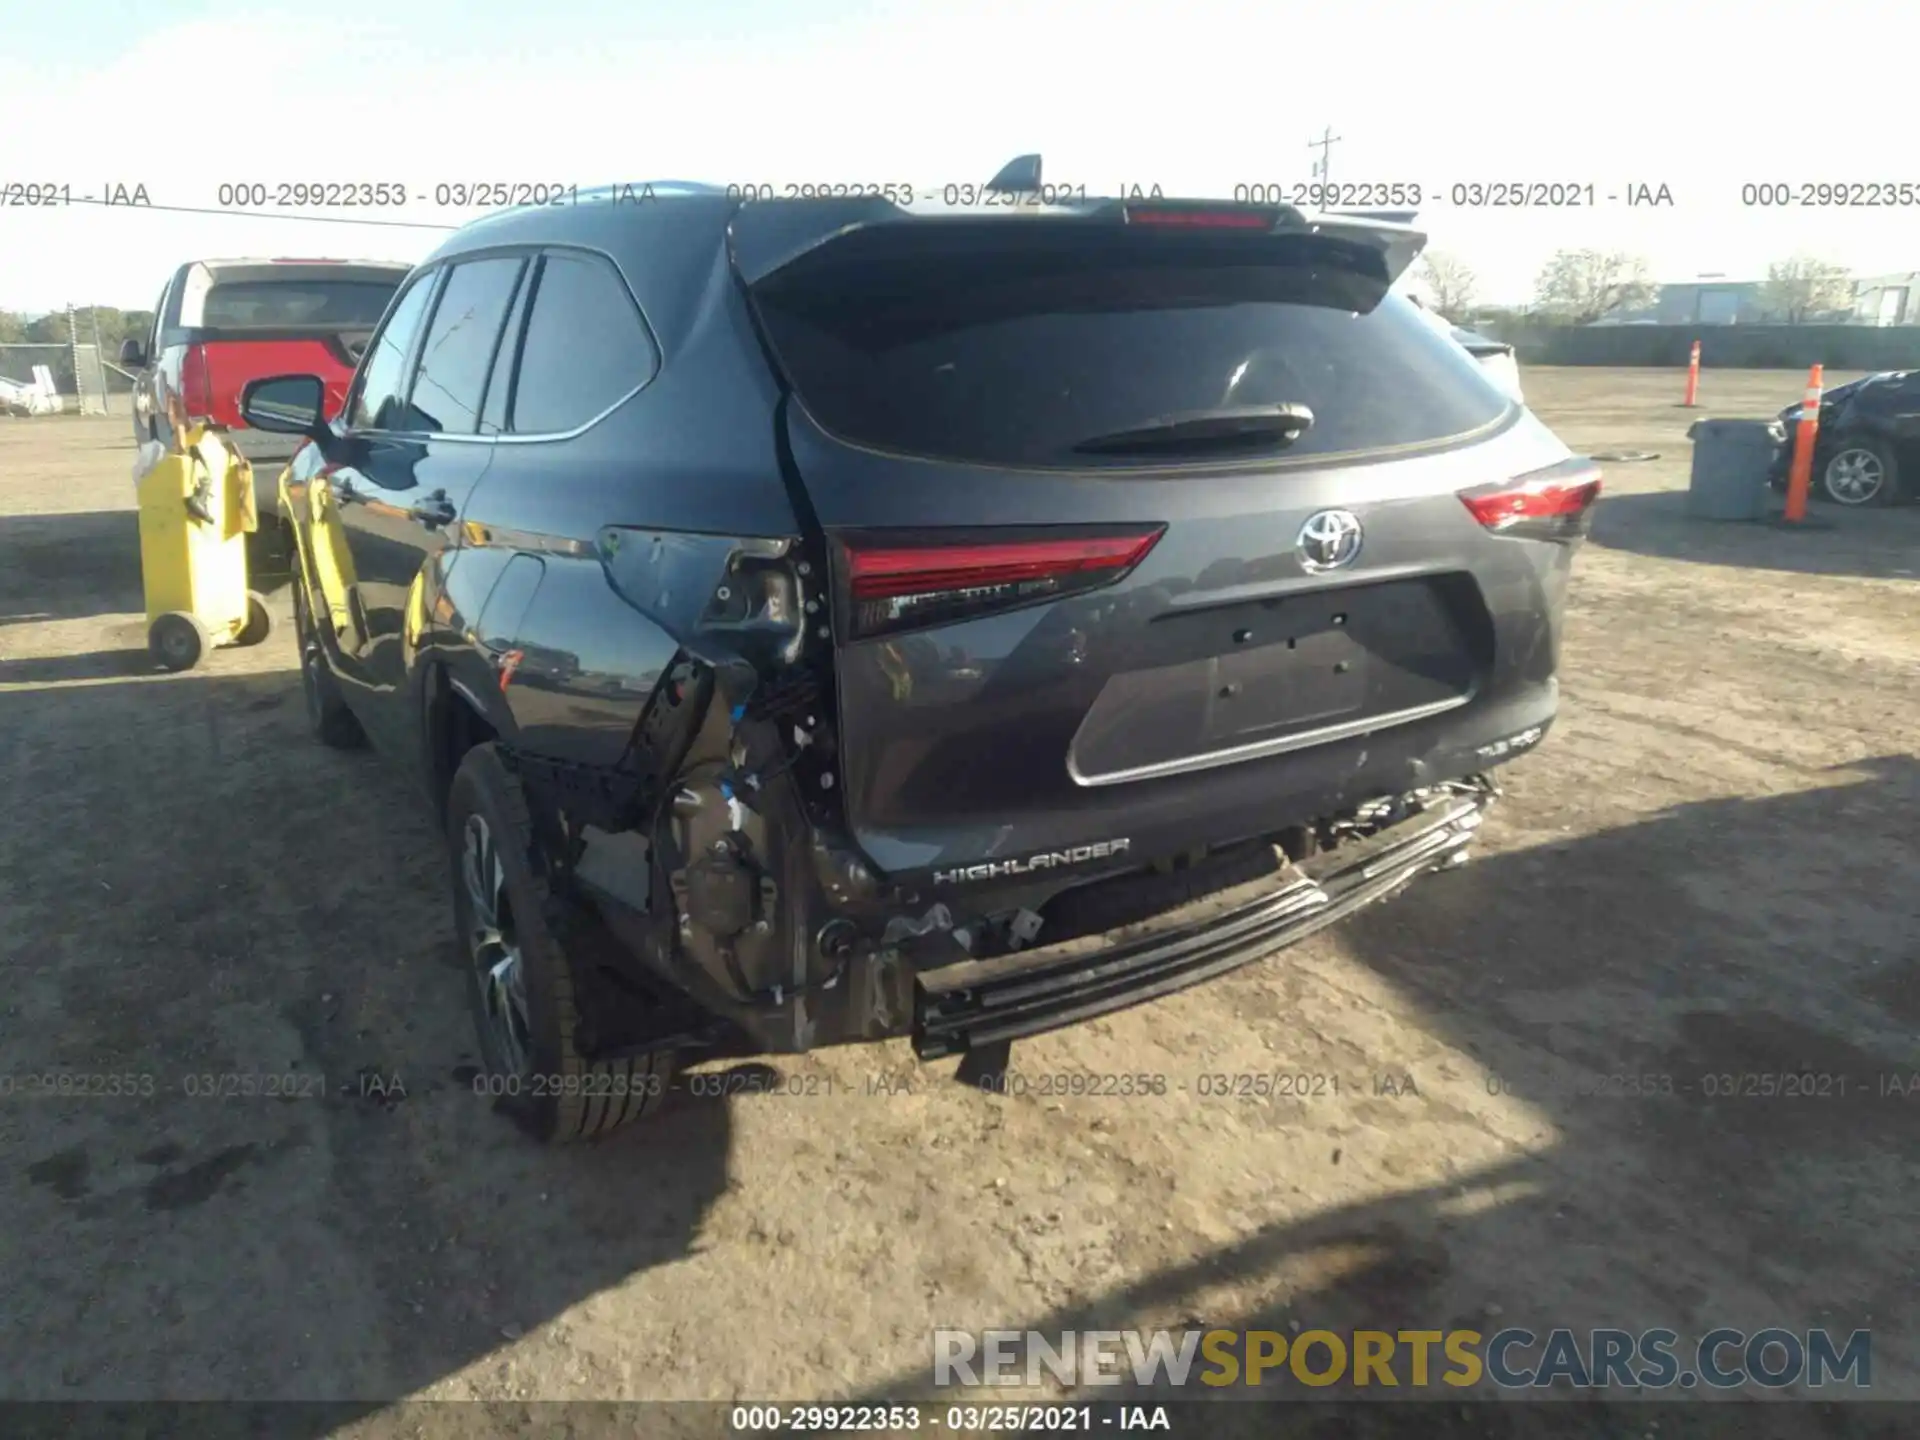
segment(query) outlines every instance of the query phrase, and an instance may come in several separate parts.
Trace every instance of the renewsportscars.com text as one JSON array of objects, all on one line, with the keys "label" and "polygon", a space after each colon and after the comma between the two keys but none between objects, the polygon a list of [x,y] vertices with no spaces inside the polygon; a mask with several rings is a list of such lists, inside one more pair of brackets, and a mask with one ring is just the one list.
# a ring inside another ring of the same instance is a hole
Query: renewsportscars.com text
[{"label": "renewsportscars.com text", "polygon": [[1039,1386],[1049,1380],[1072,1387],[1092,1385],[1247,1387],[1282,1385],[1367,1388],[1472,1387],[1486,1381],[1501,1389],[1734,1389],[1744,1387],[1871,1388],[1871,1332],[1859,1329],[1839,1339],[1825,1329],[1715,1329],[1689,1341],[1671,1329],[1628,1330],[1508,1327],[1490,1334],[1472,1330],[1239,1330],[1069,1331],[934,1331],[934,1382],[941,1387]]}]

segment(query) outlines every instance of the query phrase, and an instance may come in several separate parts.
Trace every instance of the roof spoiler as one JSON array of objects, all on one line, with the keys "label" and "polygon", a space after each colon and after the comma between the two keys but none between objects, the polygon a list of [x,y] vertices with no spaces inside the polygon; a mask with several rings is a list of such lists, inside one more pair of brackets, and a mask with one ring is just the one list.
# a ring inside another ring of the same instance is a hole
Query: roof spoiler
[{"label": "roof spoiler", "polygon": [[904,203],[882,196],[819,197],[740,206],[729,225],[729,241],[736,272],[752,287],[810,254],[858,232],[906,223],[935,224],[968,221],[993,224],[1132,224],[1185,212],[1197,215],[1231,211],[1269,214],[1273,233],[1307,233],[1372,253],[1355,273],[1373,274],[1388,287],[1410,267],[1426,244],[1426,234],[1410,226],[1414,211],[1374,211],[1306,212],[1287,205],[1249,206],[1215,198],[1156,198],[1148,200],[1093,196],[1051,199],[1041,190],[1042,158],[1038,153],[1018,156],[999,170],[985,188],[997,194],[1039,194],[1040,203],[980,209],[941,202],[936,194],[911,198]]},{"label": "roof spoiler", "polygon": [[1355,210],[1343,209],[1323,212],[1329,216],[1367,221],[1374,221],[1397,225],[1413,225],[1418,213],[1416,210]]}]

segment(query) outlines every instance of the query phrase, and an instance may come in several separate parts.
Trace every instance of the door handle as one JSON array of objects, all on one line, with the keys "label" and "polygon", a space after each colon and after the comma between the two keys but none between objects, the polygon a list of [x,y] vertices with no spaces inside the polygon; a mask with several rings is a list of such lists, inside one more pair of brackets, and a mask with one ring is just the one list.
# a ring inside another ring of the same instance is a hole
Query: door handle
[{"label": "door handle", "polygon": [[407,511],[408,518],[424,525],[429,529],[435,529],[451,524],[457,517],[457,509],[443,492],[437,492]]}]

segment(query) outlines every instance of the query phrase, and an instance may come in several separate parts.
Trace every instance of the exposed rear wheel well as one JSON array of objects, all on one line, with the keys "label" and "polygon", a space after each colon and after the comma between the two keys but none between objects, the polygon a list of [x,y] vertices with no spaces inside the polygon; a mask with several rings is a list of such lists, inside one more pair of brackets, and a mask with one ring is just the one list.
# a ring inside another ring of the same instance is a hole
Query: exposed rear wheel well
[{"label": "exposed rear wheel well", "polygon": [[435,666],[426,687],[425,718],[425,746],[435,815],[444,821],[452,783],[466,754],[476,746],[498,739],[497,731],[460,691],[450,683],[443,667]]}]

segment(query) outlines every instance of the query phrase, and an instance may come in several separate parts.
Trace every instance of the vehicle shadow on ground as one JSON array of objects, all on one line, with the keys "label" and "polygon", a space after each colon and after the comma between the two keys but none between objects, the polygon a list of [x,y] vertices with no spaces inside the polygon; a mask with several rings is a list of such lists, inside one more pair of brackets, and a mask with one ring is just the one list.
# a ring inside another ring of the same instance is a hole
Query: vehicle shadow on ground
[{"label": "vehicle shadow on ground", "polygon": [[[1329,1144],[1416,1105],[1474,1142],[1491,1136],[1458,1097],[1509,1096],[1514,1158],[1464,1169],[1453,1182],[1353,1203],[1268,1228],[1080,1303],[991,1318],[986,1324],[1048,1332],[1196,1325],[1272,1330],[1415,1329],[1669,1328],[1695,1338],[1716,1326],[1827,1328],[1842,1346],[1856,1327],[1873,1331],[1873,1397],[1916,1399],[1914,1274],[1920,1243],[1911,1221],[1911,1177],[1920,1158],[1920,1096],[1882,1087],[1920,1084],[1920,948],[1920,762],[1903,755],[1847,767],[1802,793],[1700,802],[1580,839],[1489,855],[1342,924],[1344,947],[1416,1006],[1419,1025],[1446,1047],[1432,1062],[1357,1067],[1411,1072],[1421,1097],[1369,1095],[1299,1105],[1289,1120]],[[1858,1404],[1776,1429],[1745,1406],[1459,1405],[1466,1393],[1439,1386],[1418,1406],[1357,1402],[1332,1434],[1359,1436],[1601,1436],[1694,1434],[1875,1436],[1901,1434],[1898,1414]],[[892,1375],[851,1398],[988,1401],[992,1394],[934,1390],[929,1368]],[[1256,1412],[1225,1402],[1207,1434],[1267,1436],[1318,1411]],[[1205,1295],[1226,1283],[1274,1297],[1236,1314],[1207,1309]],[[1639,1313],[1596,1313],[1595,1294],[1642,1296]],[[1290,1029],[1276,994],[1271,1014],[1242,1010],[1279,1040]],[[1279,1370],[1276,1399],[1326,1398]],[[1781,1075],[1801,1076],[1802,1095],[1764,1093]],[[1148,1392],[1083,1389],[1082,1399],[1118,1399]],[[1190,1385],[1181,1398],[1231,1399],[1228,1392]],[[1521,1346],[1512,1358],[1531,1366],[1541,1352]],[[1399,1396],[1412,1399],[1403,1352]]]},{"label": "vehicle shadow on ground", "polygon": [[[135,509],[60,514],[0,516],[0,632],[13,625],[145,611],[139,516]],[[292,555],[278,526],[263,518],[261,531],[246,536],[248,587],[270,596],[290,583]]]},{"label": "vehicle shadow on ground", "polygon": [[[474,1090],[463,972],[447,931],[446,873],[434,822],[373,760],[308,744],[295,675],[283,672],[0,693],[9,804],[0,816],[0,967],[10,978],[6,1066],[12,1075],[98,1076],[123,1088],[4,1107],[10,1170],[0,1236],[11,1301],[0,1316],[0,1394],[10,1398],[366,1398],[359,1414],[477,1367],[505,1370],[507,1345],[562,1317],[590,1335],[596,1296],[688,1255],[727,1180],[730,1112],[723,1101],[676,1100],[654,1123],[596,1146],[543,1151],[513,1132]],[[1404,1124],[1395,1106],[1430,1105],[1435,1125],[1478,1124],[1446,1086],[1490,1086],[1535,1117],[1540,1137],[1441,1185],[1350,1203],[1267,1228],[1081,1302],[995,1318],[993,1324],[1056,1331],[1199,1322],[1259,1329],[1585,1327],[1871,1326],[1880,1384],[1896,1379],[1913,1327],[1915,1101],[1875,1097],[1875,1076],[1918,1071],[1920,763],[1898,757],[1848,767],[1802,793],[1702,802],[1576,840],[1493,854],[1344,924],[1343,946],[1408,999],[1447,1053],[1412,1070],[1421,1097],[1342,1096],[1339,1125]],[[1354,1437],[1641,1433],[1634,1408],[1558,1407],[1370,1407],[1344,1421]],[[1706,1096],[1704,1076],[1846,1076],[1850,1096]],[[1212,1435],[1284,1434],[1275,1416],[1227,1404]],[[1672,1095],[1594,1094],[1596,1076],[1670,1076]],[[1208,1313],[1203,1295],[1224,1281],[1272,1297],[1234,1314]],[[1625,1270],[1647,1313],[1593,1314],[1588,1296],[1621,1290]],[[875,1401],[930,1394],[927,1374],[908,1371],[865,1391]],[[321,1436],[345,1420],[279,1413],[273,1433]],[[1282,1040],[1293,1022],[1274,995],[1248,1021]],[[670,1375],[674,1327],[662,1317],[655,1351],[629,1354]],[[1820,1433],[1874,1434],[1852,1410]],[[1320,1128],[1310,1110],[1274,1124]],[[1662,1417],[1661,1440],[1695,1432]]]},{"label": "vehicle shadow on ground", "polygon": [[114,614],[143,610],[138,512],[130,509],[43,515],[0,515],[0,627],[21,623]]},{"label": "vehicle shadow on ground", "polygon": [[[1686,492],[1664,491],[1611,495],[1602,499],[1595,514],[1590,540],[1598,546],[1657,558],[1759,570],[1880,579],[1920,579],[1920,506],[1906,505],[1865,511],[1818,503],[1808,505],[1809,526],[1797,531],[1772,520],[1750,522],[1697,519],[1688,515]],[[1779,515],[1780,496],[1770,497],[1770,515]]]},{"label": "vehicle shadow on ground", "polygon": [[[16,1087],[0,1110],[10,1163],[0,1213],[0,1264],[10,1295],[0,1319],[0,1398],[369,1400],[359,1412],[483,1364],[551,1320],[688,1253],[726,1180],[731,1121],[725,1102],[673,1096],[659,1115],[598,1145],[541,1149],[502,1118],[476,1079],[463,957],[450,935],[447,868],[435,822],[373,756],[328,751],[309,742],[296,674],[192,674],[145,682],[0,692],[1,760],[10,802],[0,813],[0,970],[9,975],[7,1074],[66,1077],[91,1091],[24,1097]],[[328,1433],[344,1416],[273,1415],[272,1433]]]},{"label": "vehicle shadow on ground", "polygon": [[165,673],[147,648],[129,648],[74,655],[0,659],[0,685],[17,684],[45,685],[71,681],[122,678]]}]

